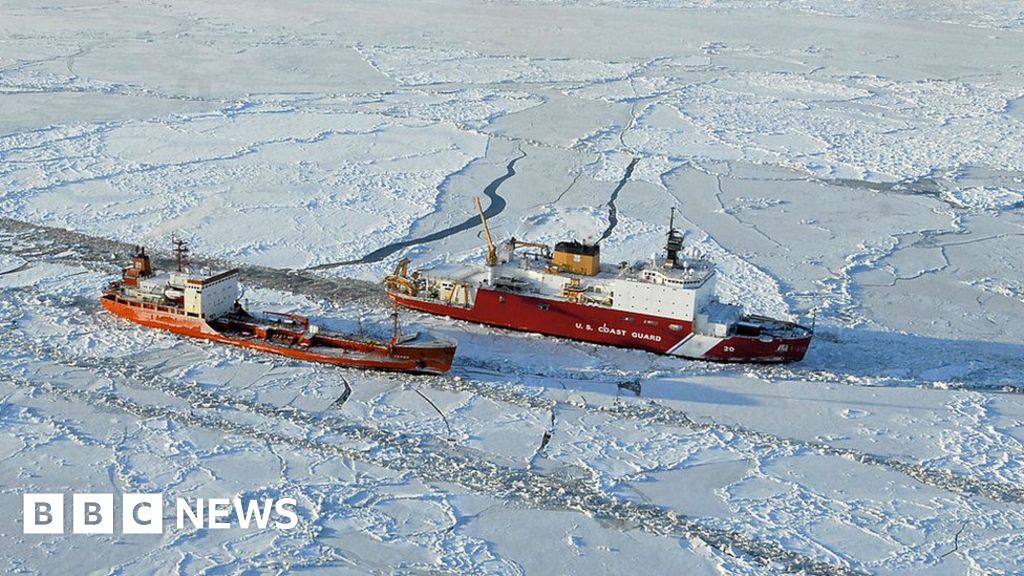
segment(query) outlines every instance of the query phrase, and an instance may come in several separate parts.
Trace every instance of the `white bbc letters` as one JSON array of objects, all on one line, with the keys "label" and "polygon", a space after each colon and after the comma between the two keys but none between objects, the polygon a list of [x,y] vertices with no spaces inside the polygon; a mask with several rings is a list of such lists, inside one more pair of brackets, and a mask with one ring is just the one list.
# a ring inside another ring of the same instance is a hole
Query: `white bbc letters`
[{"label": "white bbc letters", "polygon": [[[114,494],[96,493],[73,493],[71,500],[71,534],[113,534],[115,530],[115,516],[120,516],[120,528],[122,534],[162,534],[164,530],[164,495],[157,493],[126,493],[119,498],[120,514],[115,506]],[[277,518],[273,526],[279,530],[294,529],[298,524],[299,518],[295,509],[297,502],[295,498],[247,500],[237,498],[196,498],[193,505],[188,499],[176,498],[174,506],[178,530],[187,530],[186,517],[195,529],[267,529],[273,516]],[[25,493],[23,497],[23,534],[64,534],[64,505],[65,495],[53,493]]]},{"label": "white bbc letters", "polygon": [[72,515],[72,534],[112,534],[114,530],[114,506],[113,494],[73,494]]},{"label": "white bbc letters", "polygon": [[127,534],[163,534],[163,494],[127,493],[122,496],[122,533]]},{"label": "white bbc letters", "polygon": [[63,504],[64,498],[63,494],[43,493],[36,494],[23,494],[23,528],[25,534],[60,534],[64,532],[63,517]]}]

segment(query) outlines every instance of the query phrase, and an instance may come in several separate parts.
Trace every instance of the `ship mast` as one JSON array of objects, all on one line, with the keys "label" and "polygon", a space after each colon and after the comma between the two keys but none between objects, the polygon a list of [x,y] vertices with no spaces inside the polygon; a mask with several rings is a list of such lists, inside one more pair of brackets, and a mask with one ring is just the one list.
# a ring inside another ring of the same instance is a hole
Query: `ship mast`
[{"label": "ship mast", "polygon": [[476,207],[480,216],[481,221],[488,247],[486,262],[488,266],[495,266],[497,263],[497,252],[491,236],[485,215],[482,209],[479,197],[475,197],[474,199]]},{"label": "ship mast", "polygon": [[399,316],[398,305],[395,304],[391,315],[392,319],[392,337],[390,341],[390,347],[393,348],[397,345],[400,339],[400,331]]},{"label": "ship mast", "polygon": [[172,236],[172,243],[174,246],[174,251],[177,267],[177,272],[184,272],[184,269],[187,264],[187,257],[189,250],[185,241]]},{"label": "ship mast", "polygon": [[675,207],[671,207],[670,212],[670,222],[666,245],[666,266],[674,266],[678,258],[678,254],[683,246],[683,236],[674,226],[674,217]]}]

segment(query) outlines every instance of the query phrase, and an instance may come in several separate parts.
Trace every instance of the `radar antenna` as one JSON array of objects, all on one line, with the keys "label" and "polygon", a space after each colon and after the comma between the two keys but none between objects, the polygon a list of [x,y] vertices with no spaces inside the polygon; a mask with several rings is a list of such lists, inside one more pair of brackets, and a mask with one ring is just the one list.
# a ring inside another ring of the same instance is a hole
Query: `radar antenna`
[{"label": "radar antenna", "polygon": [[186,244],[186,242],[172,235],[172,243],[174,246],[174,253],[178,272],[184,272],[184,268],[188,265],[188,255],[190,251]]}]

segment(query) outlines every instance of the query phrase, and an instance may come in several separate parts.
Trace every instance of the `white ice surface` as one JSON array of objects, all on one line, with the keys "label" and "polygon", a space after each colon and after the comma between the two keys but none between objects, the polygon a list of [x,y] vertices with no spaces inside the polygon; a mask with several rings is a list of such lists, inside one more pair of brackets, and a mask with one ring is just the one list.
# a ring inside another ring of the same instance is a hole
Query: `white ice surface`
[{"label": "white ice surface", "polygon": [[[689,247],[718,262],[722,295],[753,312],[815,316],[817,337],[805,361],[791,366],[721,366],[506,332],[409,313],[408,329],[429,329],[461,343],[452,375],[424,379],[314,366],[141,329],[102,312],[94,298],[118,270],[105,255],[0,221],[0,537],[0,557],[15,570],[45,574],[72,565],[86,572],[271,573],[600,573],[774,574],[803,566],[808,573],[1019,574],[1024,530],[1024,282],[1024,76],[1019,65],[1024,15],[1016,2],[713,2],[664,0],[351,2],[304,6],[177,0],[160,4],[9,3],[0,19],[0,217],[166,250],[172,232],[186,237],[197,255],[278,269],[318,268],[316,274],[377,281],[405,254],[417,265],[483,261],[478,227],[422,244],[414,242],[475,217],[471,199],[497,184],[505,209],[490,220],[496,235],[539,241],[598,238],[609,225],[611,194],[638,158],[614,202],[618,223],[601,248],[607,262],[646,257],[661,247],[669,207],[675,207]],[[296,496],[302,523],[297,532],[172,530],[162,536],[24,536],[20,524],[21,495],[28,491],[128,491],[159,490],[174,496]],[[251,306],[305,313],[347,329],[388,333],[387,311],[363,298],[356,303],[250,285],[245,294]],[[401,240],[413,242],[378,261],[337,267]],[[621,383],[640,381],[639,396]]]}]

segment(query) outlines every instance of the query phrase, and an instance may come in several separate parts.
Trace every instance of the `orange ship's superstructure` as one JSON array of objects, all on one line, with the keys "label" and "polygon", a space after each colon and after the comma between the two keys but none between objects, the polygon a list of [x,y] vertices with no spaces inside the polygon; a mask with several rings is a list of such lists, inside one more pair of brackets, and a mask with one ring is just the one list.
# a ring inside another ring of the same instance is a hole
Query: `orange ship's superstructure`
[{"label": "orange ship's superstructure", "polygon": [[396,318],[393,338],[385,340],[325,330],[311,323],[308,318],[293,314],[249,313],[238,302],[238,269],[198,275],[188,271],[184,261],[188,250],[181,241],[174,241],[178,265],[176,271],[159,273],[153,270],[150,258],[141,247],[132,260],[132,265],[124,270],[121,280],[112,282],[102,293],[101,303],[110,312],[139,324],[180,334],[274,353],[298,359],[353,367],[424,373],[444,373],[451,367],[456,346],[453,342],[412,334],[400,335]]}]

